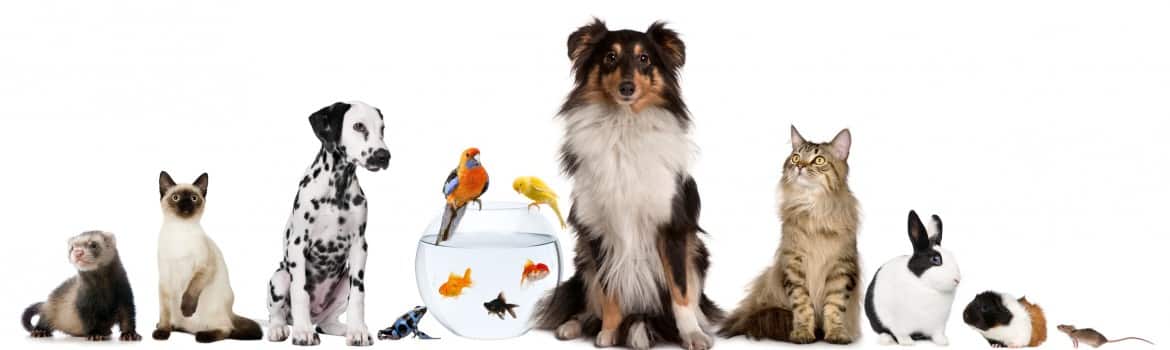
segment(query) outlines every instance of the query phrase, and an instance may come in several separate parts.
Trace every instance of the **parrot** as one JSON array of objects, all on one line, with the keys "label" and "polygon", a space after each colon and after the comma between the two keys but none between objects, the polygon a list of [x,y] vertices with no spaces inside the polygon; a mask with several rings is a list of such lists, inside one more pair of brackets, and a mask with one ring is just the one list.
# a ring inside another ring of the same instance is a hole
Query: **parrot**
[{"label": "parrot", "polygon": [[482,210],[482,203],[478,198],[488,190],[489,178],[487,173],[480,161],[480,150],[473,147],[465,150],[461,155],[458,166],[450,173],[443,186],[443,192],[446,203],[436,244],[448,240],[458,225],[469,203],[476,203]]},{"label": "parrot", "polygon": [[534,176],[522,176],[515,179],[513,185],[513,189],[517,192],[534,201],[529,206],[530,209],[541,204],[546,204],[554,211],[560,223],[562,229],[565,229],[567,226],[559,209],[558,204],[558,196],[546,183],[539,178]]}]

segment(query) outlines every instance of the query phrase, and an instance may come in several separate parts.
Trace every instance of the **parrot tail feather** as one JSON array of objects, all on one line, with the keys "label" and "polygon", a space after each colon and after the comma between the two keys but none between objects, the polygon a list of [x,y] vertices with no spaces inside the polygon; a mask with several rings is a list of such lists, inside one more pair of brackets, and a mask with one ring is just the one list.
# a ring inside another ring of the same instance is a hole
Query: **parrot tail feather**
[{"label": "parrot tail feather", "polygon": [[556,215],[559,221],[560,225],[562,229],[566,229],[567,227],[566,223],[560,210],[556,201],[553,201],[549,203],[549,205],[552,209]]},{"label": "parrot tail feather", "polygon": [[450,205],[446,205],[443,214],[441,224],[435,244],[437,245],[450,239],[452,234],[455,232],[458,225],[461,220],[466,207],[455,208]]}]

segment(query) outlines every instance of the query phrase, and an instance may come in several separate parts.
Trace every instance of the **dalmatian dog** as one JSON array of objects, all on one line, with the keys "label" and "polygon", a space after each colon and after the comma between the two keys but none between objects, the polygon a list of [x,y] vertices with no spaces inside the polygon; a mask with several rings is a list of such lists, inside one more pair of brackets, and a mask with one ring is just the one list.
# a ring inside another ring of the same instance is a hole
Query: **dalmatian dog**
[{"label": "dalmatian dog", "polygon": [[[356,175],[358,167],[373,172],[387,168],[391,155],[384,142],[384,121],[380,110],[361,102],[338,102],[311,114],[309,121],[322,147],[301,181],[284,234],[284,258],[270,281],[268,302],[269,314],[269,341],[282,342],[291,336],[293,345],[311,346],[320,344],[318,333],[346,337],[347,344],[353,346],[368,346],[374,343],[364,319],[365,269],[368,248],[365,237],[367,213],[367,202]],[[347,321],[341,324],[339,317],[344,312]]]}]

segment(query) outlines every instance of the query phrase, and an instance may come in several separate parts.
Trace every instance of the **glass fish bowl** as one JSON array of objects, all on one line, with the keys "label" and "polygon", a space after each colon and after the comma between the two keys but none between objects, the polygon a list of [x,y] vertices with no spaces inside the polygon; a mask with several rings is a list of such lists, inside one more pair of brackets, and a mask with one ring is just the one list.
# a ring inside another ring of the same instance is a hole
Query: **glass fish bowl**
[{"label": "glass fish bowl", "polygon": [[416,281],[420,295],[430,314],[454,334],[467,338],[480,339],[504,339],[524,335],[530,328],[530,320],[537,302],[549,290],[555,287],[561,279],[561,254],[555,228],[542,212],[528,208],[527,203],[499,202],[484,202],[481,210],[476,204],[470,204],[451,237],[446,241],[436,244],[441,222],[442,211],[428,226],[419,241],[416,256]]}]

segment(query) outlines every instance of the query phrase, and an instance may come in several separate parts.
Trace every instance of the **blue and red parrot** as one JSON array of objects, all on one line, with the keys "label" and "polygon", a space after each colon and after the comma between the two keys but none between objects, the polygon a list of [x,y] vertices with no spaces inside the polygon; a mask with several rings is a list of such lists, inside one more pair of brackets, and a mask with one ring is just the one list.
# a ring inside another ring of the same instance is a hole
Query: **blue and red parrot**
[{"label": "blue and red parrot", "polygon": [[461,155],[459,164],[449,175],[443,186],[443,191],[446,201],[442,222],[436,242],[438,244],[449,239],[451,235],[455,230],[465,211],[467,204],[474,202],[482,208],[479,197],[488,190],[489,178],[487,173],[480,161],[480,151],[475,147],[466,149]]}]

